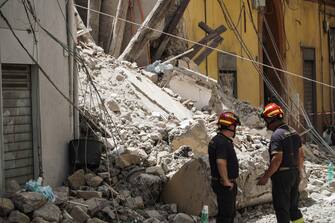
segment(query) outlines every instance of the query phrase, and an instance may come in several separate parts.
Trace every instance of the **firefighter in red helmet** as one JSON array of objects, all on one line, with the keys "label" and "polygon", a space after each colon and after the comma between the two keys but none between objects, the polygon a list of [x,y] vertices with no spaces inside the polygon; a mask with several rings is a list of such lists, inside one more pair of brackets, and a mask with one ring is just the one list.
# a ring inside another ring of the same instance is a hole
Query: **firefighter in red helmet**
[{"label": "firefighter in red helmet", "polygon": [[217,135],[212,138],[208,146],[209,161],[211,170],[212,187],[217,196],[218,212],[216,223],[233,223],[236,212],[235,204],[236,202],[237,189],[236,180],[239,175],[239,169],[237,157],[234,149],[233,140],[235,136],[237,125],[241,125],[239,119],[233,112],[222,112],[218,119],[218,130]]},{"label": "firefighter in red helmet", "polygon": [[258,181],[257,185],[265,185],[271,177],[272,185],[273,206],[276,214],[277,222],[282,223],[288,223],[291,221],[294,223],[302,223],[304,222],[302,214],[298,207],[299,197],[299,192],[298,190],[300,181],[300,177],[303,171],[304,154],[300,137],[294,129],[286,124],[283,119],[284,113],[281,107],[274,103],[266,105],[261,115],[266,123],[269,130],[273,131],[270,142],[269,150],[270,160],[270,164],[263,176]]}]

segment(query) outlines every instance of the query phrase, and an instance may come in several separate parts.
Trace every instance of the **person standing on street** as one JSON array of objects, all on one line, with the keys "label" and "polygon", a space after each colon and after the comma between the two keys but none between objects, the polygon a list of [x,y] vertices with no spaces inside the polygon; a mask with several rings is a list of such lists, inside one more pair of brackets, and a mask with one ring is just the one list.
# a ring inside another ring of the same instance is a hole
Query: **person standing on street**
[{"label": "person standing on street", "polygon": [[288,223],[291,221],[294,223],[303,223],[304,221],[302,214],[298,207],[299,199],[299,185],[301,177],[304,172],[304,154],[300,137],[294,129],[286,124],[283,119],[284,113],[281,107],[273,102],[264,107],[261,117],[265,120],[268,129],[273,131],[273,132],[270,142],[269,152],[270,158],[270,165],[262,177],[260,177],[257,183],[259,185],[263,185],[267,184],[269,178],[271,178],[272,184],[272,191],[273,205],[278,223]]},{"label": "person standing on street", "polygon": [[238,160],[234,148],[233,139],[236,133],[236,128],[240,123],[239,119],[233,112],[222,112],[218,119],[218,130],[217,135],[213,137],[209,143],[208,148],[209,160],[211,172],[212,187],[217,196],[218,212],[216,223],[233,223],[236,213],[236,207],[235,209],[237,190],[236,180],[239,175],[239,169]]}]

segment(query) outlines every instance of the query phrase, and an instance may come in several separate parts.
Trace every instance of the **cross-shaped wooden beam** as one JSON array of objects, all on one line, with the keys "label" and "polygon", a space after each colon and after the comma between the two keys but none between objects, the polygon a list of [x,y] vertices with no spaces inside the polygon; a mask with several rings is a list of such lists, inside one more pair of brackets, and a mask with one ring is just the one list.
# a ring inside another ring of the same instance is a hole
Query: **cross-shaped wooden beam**
[{"label": "cross-shaped wooden beam", "polygon": [[[205,31],[207,35],[201,39],[198,43],[201,44],[201,45],[196,44],[191,47],[191,48],[195,49],[190,53],[184,56],[186,56],[192,59],[201,49],[203,47],[202,45],[209,44],[207,43],[211,42],[209,46],[212,48],[215,48],[222,42],[223,38],[219,35],[222,33],[226,31],[226,27],[222,25],[218,27],[214,30],[205,23],[203,22],[198,23],[199,27]],[[206,48],[194,61],[195,63],[199,65],[213,50],[214,49]]]}]

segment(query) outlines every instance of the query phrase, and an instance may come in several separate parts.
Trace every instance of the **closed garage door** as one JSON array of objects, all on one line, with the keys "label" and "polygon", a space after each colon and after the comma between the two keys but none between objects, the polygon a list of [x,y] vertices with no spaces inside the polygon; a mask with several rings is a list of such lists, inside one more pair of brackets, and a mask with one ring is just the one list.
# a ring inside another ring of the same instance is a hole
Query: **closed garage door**
[{"label": "closed garage door", "polygon": [[2,65],[3,116],[4,148],[4,172],[5,182],[12,179],[21,184],[25,183],[28,180],[33,178],[34,172],[34,159],[32,133],[32,114],[31,79],[30,67],[25,65]]}]

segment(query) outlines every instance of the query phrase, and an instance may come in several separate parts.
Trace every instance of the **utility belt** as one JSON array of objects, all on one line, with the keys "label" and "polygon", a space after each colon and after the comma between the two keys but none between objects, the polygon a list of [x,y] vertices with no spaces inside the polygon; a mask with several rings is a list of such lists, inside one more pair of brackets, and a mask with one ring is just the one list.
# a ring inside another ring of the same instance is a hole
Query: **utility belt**
[{"label": "utility belt", "polygon": [[290,167],[280,167],[277,172],[285,171],[290,170],[298,170],[298,167],[297,166],[294,166]]},{"label": "utility belt", "polygon": [[[218,181],[219,183],[222,178],[212,177],[211,177],[212,182],[213,181]],[[236,183],[236,179],[230,179],[228,180],[234,183]]]}]

